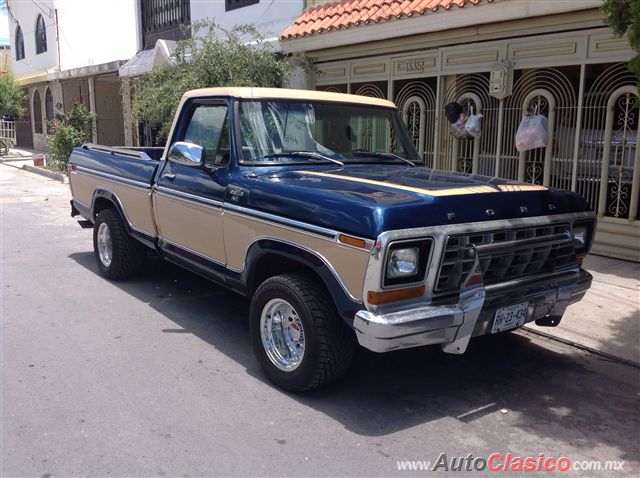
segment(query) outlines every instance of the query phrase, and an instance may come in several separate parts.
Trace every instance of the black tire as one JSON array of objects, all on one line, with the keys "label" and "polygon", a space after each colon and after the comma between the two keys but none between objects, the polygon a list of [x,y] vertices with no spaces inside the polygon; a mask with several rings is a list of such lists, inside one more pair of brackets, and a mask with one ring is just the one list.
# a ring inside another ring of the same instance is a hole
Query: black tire
[{"label": "black tire", "polygon": [[[315,388],[338,379],[349,370],[355,353],[356,343],[355,334],[338,315],[333,302],[322,284],[310,274],[298,273],[288,273],[270,278],[261,284],[253,296],[250,311],[250,332],[255,356],[270,380],[279,387],[292,392],[301,392]],[[263,345],[260,329],[260,322],[263,309],[270,300],[279,298],[286,300],[296,311],[304,329],[305,347],[302,362],[293,371],[283,371],[276,366],[268,356]]]},{"label": "black tire", "polygon": [[[130,277],[140,272],[144,264],[147,255],[145,247],[129,235],[119,213],[113,208],[100,210],[96,218],[93,231],[93,238],[94,254],[101,274],[110,279],[120,279]],[[107,227],[111,237],[112,249],[112,255],[110,264],[105,264],[100,256],[98,248],[98,233],[102,223]]]}]

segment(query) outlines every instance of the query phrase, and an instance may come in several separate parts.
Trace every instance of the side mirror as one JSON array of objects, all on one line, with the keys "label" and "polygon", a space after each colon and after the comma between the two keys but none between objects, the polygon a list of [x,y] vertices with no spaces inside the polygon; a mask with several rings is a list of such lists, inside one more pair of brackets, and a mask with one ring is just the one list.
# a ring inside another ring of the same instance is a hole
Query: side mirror
[{"label": "side mirror", "polygon": [[188,142],[176,142],[170,147],[167,160],[180,164],[193,167],[197,167],[202,165],[204,161],[204,148],[196,144]]}]

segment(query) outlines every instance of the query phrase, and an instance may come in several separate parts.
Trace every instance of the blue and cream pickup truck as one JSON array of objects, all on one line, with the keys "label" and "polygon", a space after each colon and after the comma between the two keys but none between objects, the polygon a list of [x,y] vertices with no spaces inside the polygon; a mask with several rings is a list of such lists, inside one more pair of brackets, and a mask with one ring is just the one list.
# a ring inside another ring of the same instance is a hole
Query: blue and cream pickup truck
[{"label": "blue and cream pickup truck", "polygon": [[514,329],[529,321],[548,326],[557,326],[568,305],[581,299],[591,284],[591,277],[581,266],[594,236],[595,217],[580,195],[531,184],[438,171],[418,166],[419,158],[393,103],[384,100],[324,92],[251,88],[210,88],[185,93],[176,115],[165,149],[119,149],[87,144],[74,150],[69,160],[72,216],[80,215],[94,224],[94,249],[100,273],[111,280],[128,277],[140,270],[149,251],[246,296],[250,301],[250,333],[255,354],[269,379],[286,390],[303,391],[332,381],[347,371],[358,344],[377,353],[438,343],[447,353],[462,354],[472,337]]}]

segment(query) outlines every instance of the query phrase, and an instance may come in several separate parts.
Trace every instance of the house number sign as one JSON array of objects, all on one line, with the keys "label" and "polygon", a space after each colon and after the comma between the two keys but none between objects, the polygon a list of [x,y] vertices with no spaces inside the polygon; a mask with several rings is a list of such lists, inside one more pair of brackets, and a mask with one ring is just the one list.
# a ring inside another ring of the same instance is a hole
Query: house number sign
[{"label": "house number sign", "polygon": [[424,60],[411,60],[406,62],[406,67],[407,73],[420,73],[424,72]]}]

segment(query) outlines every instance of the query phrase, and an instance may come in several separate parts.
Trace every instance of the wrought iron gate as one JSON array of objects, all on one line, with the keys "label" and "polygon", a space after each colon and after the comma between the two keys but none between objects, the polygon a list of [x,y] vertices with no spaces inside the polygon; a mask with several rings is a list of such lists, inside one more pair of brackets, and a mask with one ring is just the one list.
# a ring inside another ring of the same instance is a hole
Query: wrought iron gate
[{"label": "wrought iron gate", "polygon": [[[489,77],[486,73],[462,74],[450,83],[443,97],[440,114],[440,150],[438,168],[490,176],[494,175],[496,151],[498,111],[499,101],[488,94],[489,88]],[[483,133],[479,139],[471,138],[457,139],[450,135],[449,126],[444,113],[445,106],[454,101],[460,103],[466,111],[483,115],[482,122]]]},{"label": "wrought iron gate", "polygon": [[434,136],[436,117],[436,98],[435,93],[431,87],[424,82],[414,81],[403,86],[396,94],[395,101],[407,127],[411,138],[421,158],[423,158],[425,165],[429,167],[434,167]]}]

